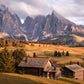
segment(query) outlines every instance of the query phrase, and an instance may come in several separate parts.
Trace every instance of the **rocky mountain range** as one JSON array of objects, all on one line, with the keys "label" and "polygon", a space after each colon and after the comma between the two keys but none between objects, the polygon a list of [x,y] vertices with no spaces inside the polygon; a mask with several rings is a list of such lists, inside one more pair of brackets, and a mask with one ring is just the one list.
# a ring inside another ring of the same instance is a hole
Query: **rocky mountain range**
[{"label": "rocky mountain range", "polygon": [[[7,38],[16,39],[14,38],[20,39],[18,37],[22,36],[26,36],[21,29],[20,29],[22,24],[21,23],[20,19],[19,18],[16,14],[13,14],[9,12],[8,8],[3,5],[0,5],[0,38]],[[27,40],[27,39],[26,38],[26,40]]]},{"label": "rocky mountain range", "polygon": [[34,18],[33,18],[29,16],[27,16],[27,17],[23,24],[21,24],[20,18],[15,14],[10,13],[8,9],[8,8],[3,5],[1,5],[0,8],[0,38],[4,38],[19,39],[27,40],[28,42],[28,40],[31,41],[42,41],[48,38],[54,38],[56,36],[62,36],[77,33],[84,33],[84,26],[82,25],[77,25],[74,23],[66,19],[62,16],[54,11],[52,11],[52,13],[46,16],[43,16],[39,15]]}]

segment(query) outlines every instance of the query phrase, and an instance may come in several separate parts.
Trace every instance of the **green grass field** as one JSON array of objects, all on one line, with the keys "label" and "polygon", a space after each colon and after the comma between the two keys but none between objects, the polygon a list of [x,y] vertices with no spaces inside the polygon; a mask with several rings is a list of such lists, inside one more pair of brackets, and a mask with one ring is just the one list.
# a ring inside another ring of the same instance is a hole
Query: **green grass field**
[{"label": "green grass field", "polygon": [[82,81],[77,80],[69,78],[62,77],[61,79],[57,80],[53,79],[49,79],[35,76],[22,74],[6,73],[0,73],[0,84],[84,84],[84,82]]}]

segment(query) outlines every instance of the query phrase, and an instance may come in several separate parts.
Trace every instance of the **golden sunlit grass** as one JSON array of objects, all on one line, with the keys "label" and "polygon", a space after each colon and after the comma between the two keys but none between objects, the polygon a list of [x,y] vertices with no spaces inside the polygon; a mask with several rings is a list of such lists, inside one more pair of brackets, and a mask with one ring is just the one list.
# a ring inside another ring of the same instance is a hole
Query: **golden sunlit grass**
[{"label": "golden sunlit grass", "polygon": [[84,56],[84,47],[80,48],[82,47],[76,47],[62,46],[53,45],[49,45],[43,44],[45,45],[42,44],[41,43],[39,48],[39,44],[35,44],[37,45],[31,46],[27,45],[25,49],[26,49],[28,54],[31,56],[33,56],[34,51],[37,55],[37,56],[41,57],[41,56],[45,57],[46,56],[50,56],[51,55],[52,57],[52,52],[53,54],[55,50],[58,51],[63,52],[61,51],[66,51],[64,52],[69,51],[70,55],[69,57],[64,56],[66,57],[54,57],[54,60],[57,61],[58,64],[63,64],[71,62],[69,61],[76,62],[82,62],[84,61],[80,58]]},{"label": "golden sunlit grass", "polygon": [[84,47],[80,48],[82,47],[73,47],[63,46],[57,45],[59,46],[55,45],[52,45],[40,44],[40,46],[39,48],[39,44],[37,44],[33,46],[27,45],[26,45],[25,49],[32,51],[36,51],[40,52],[41,51],[56,51],[54,50],[61,51],[59,52],[66,51],[64,52],[68,51],[72,54],[78,54],[83,55],[84,53]]},{"label": "golden sunlit grass", "polygon": [[4,74],[0,74],[0,84],[84,84],[84,82],[82,81],[81,81],[74,79],[62,77],[61,79],[57,80],[53,79],[49,79],[35,76],[22,74],[6,73],[2,73]]},{"label": "golden sunlit grass", "polygon": [[73,36],[76,41],[76,42],[80,42],[84,41],[84,37],[78,36],[74,34],[70,35]]},{"label": "golden sunlit grass", "polygon": [[[70,55],[69,57],[64,56],[66,57],[54,57],[54,61],[55,59],[59,65],[60,62],[60,64],[69,63],[70,61],[75,62],[82,62],[84,61],[80,58],[83,57],[84,59],[84,47],[70,47],[66,45],[64,46],[58,45],[54,45],[50,44],[52,45],[46,44],[34,44],[34,46],[31,46],[31,42],[30,44],[25,46],[25,48],[24,48],[27,54],[28,55],[32,57],[34,52],[36,53],[37,57],[44,57],[48,56],[46,57],[53,56],[55,50],[58,51],[63,52],[61,51],[67,52],[65,51],[69,51]],[[8,49],[13,51],[14,50],[18,48],[18,49],[22,49],[19,47],[8,47]],[[3,48],[0,48],[1,51]]]},{"label": "golden sunlit grass", "polygon": [[[34,51],[38,57],[50,57],[51,54],[52,56],[55,50],[58,51],[62,52],[63,51],[69,51],[70,55],[70,56],[54,57],[53,58],[57,63],[58,64],[63,64],[71,62],[69,61],[76,62],[82,62],[84,61],[80,58],[83,57],[84,57],[84,47],[80,48],[82,47],[74,47],[64,46],[50,45],[42,44],[38,45],[40,44],[35,44],[34,46],[28,45],[27,44],[25,48],[24,48],[27,53],[29,56],[33,56]],[[0,72],[0,84],[84,84],[84,82],[82,81],[80,81],[73,79],[62,77],[62,78],[58,80],[43,78],[35,76],[22,74],[6,73],[1,74]],[[8,49],[13,51],[14,50],[18,48],[18,49],[22,49],[18,47],[8,47]],[[4,49],[5,48],[0,48],[0,50]]]},{"label": "golden sunlit grass", "polygon": [[62,58],[57,57],[53,59],[58,62],[56,63],[59,64],[63,64],[71,62],[78,62],[82,63],[84,61],[82,59],[74,57],[60,57]]},{"label": "golden sunlit grass", "polygon": [[49,39],[52,40],[56,40],[58,38],[51,38],[53,39]]}]

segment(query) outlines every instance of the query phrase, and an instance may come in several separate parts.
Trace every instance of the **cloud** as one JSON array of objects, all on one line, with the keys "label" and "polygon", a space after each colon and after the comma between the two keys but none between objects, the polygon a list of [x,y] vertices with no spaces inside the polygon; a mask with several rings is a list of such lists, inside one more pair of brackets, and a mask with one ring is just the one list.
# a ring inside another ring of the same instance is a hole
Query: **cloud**
[{"label": "cloud", "polygon": [[50,8],[48,6],[46,1],[44,0],[9,0],[11,1],[7,0],[1,0],[0,3],[1,4],[3,4],[7,6],[12,13],[15,13],[19,15],[19,17],[23,19],[27,17],[26,16],[30,15],[31,16],[35,16],[41,14],[42,15],[46,15],[50,12]]},{"label": "cloud", "polygon": [[[60,14],[73,22],[75,22],[77,24],[83,24],[84,25],[84,8],[83,10],[84,6],[84,0],[56,0],[58,1],[54,0],[50,0],[51,5],[54,10],[55,10]],[[83,19],[81,19],[82,17]]]},{"label": "cloud", "polygon": [[84,19],[80,19],[78,18],[83,18],[84,16],[84,8],[83,10],[84,6],[84,0],[0,0],[0,4],[5,4],[9,9],[12,13],[14,13],[18,14],[18,15],[23,21],[28,15],[31,16],[35,16],[40,14],[42,15],[46,15],[50,13],[51,13],[52,10],[55,10],[60,14],[66,18],[67,18],[72,21],[78,24],[79,22],[79,24],[83,24],[84,23]]}]

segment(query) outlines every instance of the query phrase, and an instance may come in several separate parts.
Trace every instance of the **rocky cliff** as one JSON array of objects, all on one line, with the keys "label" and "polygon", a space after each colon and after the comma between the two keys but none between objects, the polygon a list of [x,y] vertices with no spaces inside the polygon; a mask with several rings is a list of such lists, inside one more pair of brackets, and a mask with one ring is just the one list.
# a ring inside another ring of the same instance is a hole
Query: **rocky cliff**
[{"label": "rocky cliff", "polygon": [[[22,30],[20,29],[22,24],[21,23],[21,22],[19,18],[16,14],[11,14],[8,9],[8,8],[3,5],[0,5],[0,34],[2,34],[2,38],[6,37],[14,39],[16,38],[18,34],[22,34],[20,35],[24,34]],[[3,36],[3,34],[4,34],[4,35]],[[19,36],[18,35],[18,37],[19,37]]]},{"label": "rocky cliff", "polygon": [[28,16],[25,21],[23,25],[25,30],[26,30],[27,35],[28,35],[30,40],[37,40],[46,39],[48,37],[53,37],[53,35],[62,35],[69,34],[73,33],[84,32],[84,26],[79,26],[75,24],[74,23],[69,21],[70,20],[65,19],[65,18],[54,11],[53,10],[52,14],[45,16],[36,16],[34,19]]},{"label": "rocky cliff", "polygon": [[34,18],[33,18],[29,16],[28,15],[24,22],[24,24],[21,24],[19,17],[15,14],[10,13],[8,9],[8,8],[3,5],[0,5],[0,38],[4,38],[19,39],[28,40],[26,41],[30,40],[29,41],[35,40],[33,41],[40,41],[44,40],[48,38],[52,38],[56,36],[58,36],[69,35],[75,33],[84,33],[84,26],[82,25],[77,25],[74,23],[68,20],[59,14],[54,11],[52,11],[52,13],[46,16],[43,16],[39,15]]}]

